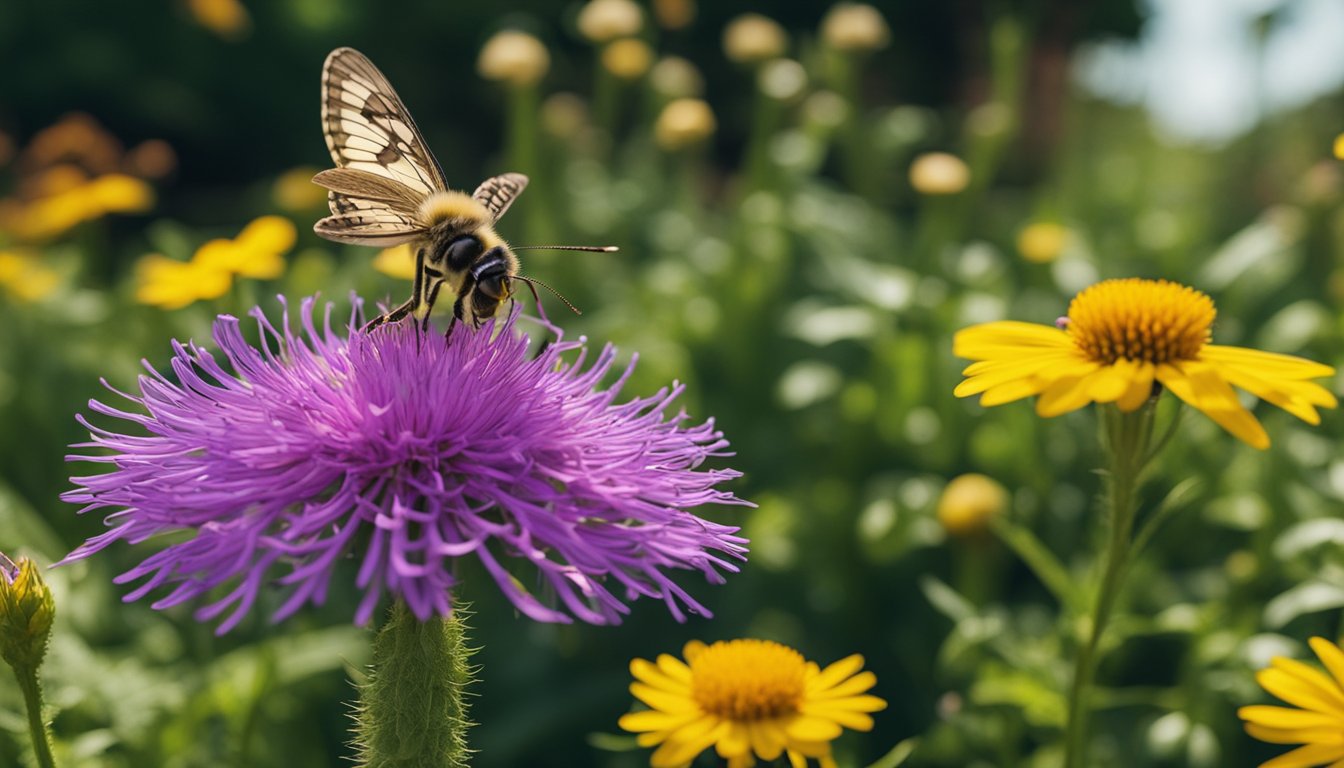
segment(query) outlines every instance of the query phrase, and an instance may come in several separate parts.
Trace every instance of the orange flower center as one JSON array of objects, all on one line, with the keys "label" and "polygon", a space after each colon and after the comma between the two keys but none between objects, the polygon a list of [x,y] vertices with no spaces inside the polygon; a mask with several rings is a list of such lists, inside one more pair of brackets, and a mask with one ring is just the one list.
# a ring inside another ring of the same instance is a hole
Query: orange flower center
[{"label": "orange flower center", "polygon": [[1107,280],[1089,287],[1076,295],[1069,306],[1067,331],[1076,345],[1090,360],[1109,365],[1120,359],[1158,364],[1178,360],[1195,359],[1205,344],[1211,340],[1211,326],[1216,315],[1214,304],[1207,295],[1194,289],[1167,281],[1131,278]]},{"label": "orange flower center", "polygon": [[805,660],[797,651],[772,641],[739,639],[726,642],[717,642],[705,648],[688,661],[692,672],[692,695],[703,710],[729,720],[742,721],[766,720],[799,712],[805,693]]}]

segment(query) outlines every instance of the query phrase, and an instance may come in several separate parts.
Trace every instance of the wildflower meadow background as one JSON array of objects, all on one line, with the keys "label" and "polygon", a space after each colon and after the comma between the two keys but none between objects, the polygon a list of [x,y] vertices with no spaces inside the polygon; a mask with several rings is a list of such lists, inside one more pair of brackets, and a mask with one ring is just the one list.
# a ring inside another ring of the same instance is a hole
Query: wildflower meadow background
[{"label": "wildflower meadow background", "polygon": [[[741,637],[777,641],[822,666],[858,653],[885,705],[867,732],[846,731],[830,748],[840,766],[1059,766],[1069,687],[1103,532],[1097,408],[1041,419],[1027,401],[990,408],[953,395],[968,361],[953,357],[953,334],[973,324],[1008,319],[1052,326],[1079,291],[1105,278],[1164,278],[1208,293],[1216,306],[1214,341],[1344,366],[1344,7],[1330,0],[1022,2],[751,3],[666,0],[485,3],[21,0],[0,6],[0,553],[40,563],[57,615],[42,673],[57,762],[72,766],[337,766],[353,758],[350,700],[372,654],[353,560],[336,563],[325,601],[269,622],[291,594],[267,584],[227,634],[194,617],[220,590],[157,611],[113,579],[178,540],[112,541],[94,556],[47,569],[106,528],[76,504],[120,493],[114,481],[71,482],[99,468],[65,462],[90,435],[75,415],[110,426],[88,403],[135,390],[146,366],[169,372],[188,340],[224,359],[210,332],[220,313],[246,319],[255,306],[279,326],[284,294],[297,329],[302,299],[317,294],[343,329],[354,295],[394,307],[410,293],[409,252],[332,244],[311,233],[328,202],[310,177],[330,164],[319,121],[319,70],[330,49],[349,45],[368,55],[395,85],[455,189],[510,170],[529,174],[532,183],[497,228],[511,244],[619,245],[620,253],[522,251],[523,273],[555,286],[582,314],[542,291],[541,305],[570,341],[585,338],[607,386],[626,373],[618,403],[684,384],[670,410],[726,434],[733,456],[709,456],[703,467],[736,501],[696,511],[749,541],[747,559],[719,585],[690,565],[666,575],[714,615],[678,621],[657,598],[634,600],[619,626],[533,622],[496,585],[508,580],[467,558],[453,567],[453,598],[467,605],[480,680],[471,687],[473,766],[644,766],[651,756],[619,722],[632,710],[630,662]],[[1170,516],[1129,568],[1118,611],[1100,647],[1090,755],[1096,766],[1253,766],[1289,749],[1248,737],[1237,709],[1271,702],[1255,677],[1276,655],[1314,663],[1308,638],[1344,634],[1344,416],[1327,408],[1316,427],[1263,403],[1254,409],[1272,443],[1263,452],[1188,411],[1139,492],[1141,510],[1168,498]],[[22,695],[0,676],[0,767],[32,761]],[[534,580],[539,614],[560,599]],[[168,406],[195,402],[165,389]],[[1317,383],[1340,393],[1338,374]]]}]

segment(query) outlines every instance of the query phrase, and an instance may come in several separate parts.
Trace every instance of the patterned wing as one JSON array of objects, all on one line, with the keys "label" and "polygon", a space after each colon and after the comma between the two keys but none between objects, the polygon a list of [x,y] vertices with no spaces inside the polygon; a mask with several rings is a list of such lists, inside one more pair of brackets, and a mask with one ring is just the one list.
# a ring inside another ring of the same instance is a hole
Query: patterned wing
[{"label": "patterned wing", "polygon": [[411,217],[384,207],[359,207],[367,201],[350,198],[331,193],[333,210],[338,207],[338,200],[350,201],[354,204],[343,212],[326,217],[315,223],[314,230],[319,236],[336,242],[383,247],[389,247],[414,240],[424,233],[424,229]]},{"label": "patterned wing", "polygon": [[481,183],[473,193],[473,198],[490,210],[496,221],[507,211],[517,197],[526,187],[529,181],[528,176],[518,173],[508,173],[490,178]]},{"label": "patterned wing", "polygon": [[426,145],[407,109],[382,73],[362,54],[350,48],[337,48],[327,57],[322,74],[322,118],[325,138],[333,160],[338,167],[358,170],[381,176],[405,186],[422,198],[448,188],[441,169]]}]

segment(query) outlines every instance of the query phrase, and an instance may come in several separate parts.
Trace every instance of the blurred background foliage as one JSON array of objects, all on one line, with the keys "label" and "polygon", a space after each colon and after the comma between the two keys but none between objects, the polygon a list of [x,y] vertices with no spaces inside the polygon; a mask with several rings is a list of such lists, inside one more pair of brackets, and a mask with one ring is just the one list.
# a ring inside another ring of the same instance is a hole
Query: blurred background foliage
[{"label": "blurred background foliage", "polygon": [[[649,759],[614,723],[629,707],[627,659],[677,651],[688,638],[774,637],[822,663],[863,652],[889,704],[872,734],[848,734],[836,745],[842,765],[1053,766],[1080,600],[1095,536],[1098,450],[1091,411],[1042,423],[1026,404],[986,411],[951,396],[962,364],[951,357],[951,333],[972,322],[1002,318],[1051,323],[1078,289],[1104,276],[1168,277],[1210,291],[1220,308],[1215,339],[1344,365],[1342,169],[1329,148],[1344,125],[1339,4],[1309,0],[1184,3],[1165,0],[883,2],[878,19],[818,1],[772,5],[651,0],[634,17],[576,2],[443,3],[17,0],[0,7],[0,513],[0,550],[53,563],[100,527],[57,499],[73,470],[61,458],[86,433],[73,418],[102,385],[133,390],[141,359],[162,364],[172,338],[206,340],[212,317],[319,291],[346,311],[348,291],[397,303],[408,290],[403,255],[325,243],[310,233],[326,204],[307,178],[329,164],[318,123],[318,68],[330,48],[349,44],[367,53],[395,83],[455,186],[511,169],[531,174],[534,183],[500,226],[512,243],[617,243],[621,254],[526,253],[524,272],[551,283],[585,311],[576,317],[542,297],[567,332],[641,356],[630,394],[685,380],[689,413],[716,419],[737,449],[738,492],[759,508],[715,513],[752,537],[752,562],[723,588],[684,581],[717,615],[678,625],[657,604],[639,605],[622,628],[538,625],[517,617],[472,564],[463,565],[483,672],[475,707],[477,766],[639,766]],[[1179,484],[1178,511],[1136,567],[1102,667],[1097,764],[1135,766],[1246,766],[1277,752],[1242,735],[1234,708],[1261,699],[1251,674],[1274,654],[1302,655],[1309,634],[1341,635],[1344,468],[1338,412],[1316,430],[1261,408],[1275,446],[1263,454],[1190,417],[1144,496],[1149,509]],[[145,554],[126,548],[50,572],[60,619],[46,674],[60,758],[77,766],[332,766],[347,758],[349,682],[368,660],[368,633],[349,625],[354,590],[338,583],[327,606],[272,627],[259,615],[221,639],[182,611],[121,604],[113,577]],[[0,684],[0,766],[28,760],[17,690]]]}]

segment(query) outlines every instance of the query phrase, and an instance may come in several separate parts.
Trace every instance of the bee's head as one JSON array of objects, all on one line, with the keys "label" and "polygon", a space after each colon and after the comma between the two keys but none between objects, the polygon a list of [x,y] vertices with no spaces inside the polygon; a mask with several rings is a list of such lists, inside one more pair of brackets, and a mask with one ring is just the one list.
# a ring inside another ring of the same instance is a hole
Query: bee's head
[{"label": "bee's head", "polygon": [[469,267],[474,286],[470,298],[473,317],[477,323],[494,316],[502,305],[511,296],[510,260],[504,246],[497,246],[487,251]]}]

